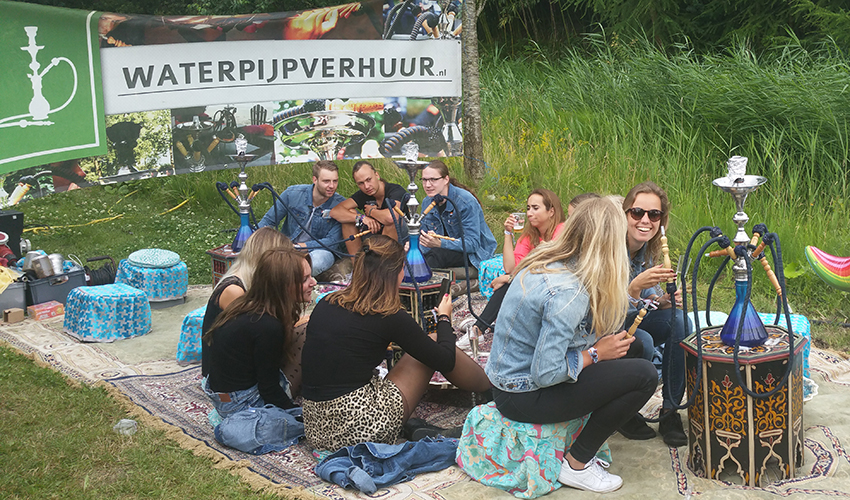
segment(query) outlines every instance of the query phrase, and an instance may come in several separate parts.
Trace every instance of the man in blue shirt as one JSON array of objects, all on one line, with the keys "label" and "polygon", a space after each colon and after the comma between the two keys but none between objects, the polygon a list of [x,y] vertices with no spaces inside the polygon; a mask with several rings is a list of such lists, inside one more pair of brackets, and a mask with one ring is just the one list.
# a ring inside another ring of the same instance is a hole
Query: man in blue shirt
[{"label": "man in blue shirt", "polygon": [[338,166],[332,161],[323,160],[316,162],[313,166],[312,184],[294,185],[286,189],[272,207],[259,222],[258,227],[270,226],[277,227],[280,222],[284,220],[281,232],[290,238],[295,247],[308,250],[312,261],[312,275],[316,276],[332,266],[336,258],[334,252],[342,251],[340,243],[342,239],[341,225],[330,216],[331,209],[345,199],[336,192],[338,185]]}]

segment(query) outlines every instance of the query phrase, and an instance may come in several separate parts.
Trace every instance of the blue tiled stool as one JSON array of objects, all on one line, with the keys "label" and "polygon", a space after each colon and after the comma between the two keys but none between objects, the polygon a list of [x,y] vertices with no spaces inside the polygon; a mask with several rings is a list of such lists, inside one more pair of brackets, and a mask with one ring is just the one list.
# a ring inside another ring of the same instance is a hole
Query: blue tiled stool
[{"label": "blue tiled stool", "polygon": [[124,284],[110,284],[95,286],[73,288],[68,296],[65,307],[64,330],[70,335],[83,341],[92,342],[109,342],[134,337],[148,333],[151,328],[151,310],[145,292]]},{"label": "blue tiled stool", "polygon": [[200,308],[193,310],[184,317],[181,328],[181,333],[177,349],[176,360],[182,365],[202,362],[202,348],[201,344],[202,330],[202,326],[207,306],[205,305]]},{"label": "blue tiled stool", "polygon": [[158,249],[148,249],[135,252],[126,259],[121,260],[119,264],[115,283],[124,283],[144,291],[153,308],[157,309],[184,303],[188,287],[188,270],[186,264],[180,260],[176,253]]},{"label": "blue tiled stool", "polygon": [[503,258],[502,254],[497,254],[495,257],[481,262],[479,268],[479,289],[482,294],[489,299],[493,293],[493,289],[490,285],[495,278],[506,273],[505,272],[503,264]]}]

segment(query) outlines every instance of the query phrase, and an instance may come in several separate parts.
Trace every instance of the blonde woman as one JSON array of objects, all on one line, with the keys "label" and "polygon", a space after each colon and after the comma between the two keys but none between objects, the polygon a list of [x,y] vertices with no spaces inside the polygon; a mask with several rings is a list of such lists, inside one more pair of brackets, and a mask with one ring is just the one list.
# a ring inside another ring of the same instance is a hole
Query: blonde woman
[{"label": "blonde woman", "polygon": [[606,199],[592,199],[581,203],[567,220],[564,230],[552,243],[539,248],[520,263],[500,311],[486,372],[493,386],[494,400],[500,412],[509,419],[529,423],[558,423],[593,413],[563,460],[559,481],[568,486],[595,492],[614,491],[622,485],[622,478],[605,471],[606,465],[594,456],[608,437],[645,404],[656,387],[657,375],[653,365],[641,357],[643,347],[621,330],[628,302],[625,291],[628,284],[629,266],[626,251],[626,217],[620,209]]},{"label": "blonde woman", "polygon": [[[291,242],[288,238],[272,227],[264,227],[259,229],[250,236],[235,261],[213,290],[208,302],[202,326],[202,333],[206,334],[222,311],[237,298],[243,296],[250,287],[255,268],[261,256],[266,250],[275,249],[291,250],[293,247]],[[206,377],[209,373],[209,359],[207,345],[202,342],[202,375]]]}]

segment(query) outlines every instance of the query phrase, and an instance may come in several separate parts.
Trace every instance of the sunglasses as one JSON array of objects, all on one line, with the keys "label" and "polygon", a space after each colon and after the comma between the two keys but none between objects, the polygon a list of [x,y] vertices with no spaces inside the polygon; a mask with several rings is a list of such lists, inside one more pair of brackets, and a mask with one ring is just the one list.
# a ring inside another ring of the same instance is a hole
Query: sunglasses
[{"label": "sunglasses", "polygon": [[646,210],[642,208],[636,207],[631,208],[626,210],[626,211],[634,220],[639,221],[643,218],[645,214],[646,214],[651,222],[658,222],[661,218],[664,213],[660,210],[654,209],[650,210]]}]

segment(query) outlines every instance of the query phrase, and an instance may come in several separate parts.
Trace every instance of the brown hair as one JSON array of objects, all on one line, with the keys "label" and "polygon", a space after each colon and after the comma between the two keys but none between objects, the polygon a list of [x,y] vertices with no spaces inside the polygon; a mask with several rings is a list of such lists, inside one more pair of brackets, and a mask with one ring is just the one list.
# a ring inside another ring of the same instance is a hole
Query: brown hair
[{"label": "brown hair", "polygon": [[249,237],[234,263],[222,278],[233,275],[239,276],[246,290],[250,288],[254,270],[261,255],[267,250],[277,248],[285,250],[292,250],[293,246],[291,240],[280,232],[275,228],[270,226],[266,226],[257,230]]},{"label": "brown hair", "polygon": [[[661,202],[661,207],[662,215],[660,221],[660,225],[668,229],[670,203],[666,192],[652,181],[646,181],[635,186],[628,192],[623,201],[622,207],[624,211],[631,208],[638,194],[646,193],[658,196]],[[655,263],[659,263],[662,256],[661,249],[660,230],[647,243],[646,257]]]},{"label": "brown hair", "polygon": [[327,170],[333,172],[338,172],[338,167],[333,161],[327,160],[321,160],[314,163],[312,169],[312,176],[318,178],[319,176],[320,170]]},{"label": "brown hair", "polygon": [[239,315],[250,314],[258,317],[267,314],[278,319],[283,324],[284,352],[291,352],[290,348],[295,339],[293,331],[303,309],[304,305],[301,299],[304,273],[303,262],[307,261],[304,255],[294,250],[272,249],[264,252],[258,262],[252,278],[252,285],[245,294],[235,299],[217,318],[210,329],[202,336],[207,345],[212,345],[212,332]]},{"label": "brown hair", "polygon": [[363,167],[366,166],[370,167],[373,171],[373,172],[377,173],[377,172],[374,166],[369,162],[364,160],[360,160],[353,165],[352,170],[352,176],[357,172]]},{"label": "brown hair", "polygon": [[476,200],[481,206],[481,203],[471,188],[461,183],[455,178],[450,176],[448,168],[444,162],[440,160],[432,160],[425,168],[432,168],[438,170],[441,178],[448,176],[450,184],[467,191],[474,196]]},{"label": "brown hair", "polygon": [[520,238],[524,237],[528,237],[533,249],[537,247],[541,240],[548,241],[552,239],[556,227],[565,220],[564,213],[561,202],[557,194],[550,190],[541,188],[536,188],[529,194],[528,198],[535,194],[541,196],[546,210],[554,209],[554,216],[550,219],[549,226],[545,229],[545,233],[542,235],[538,229],[530,224],[525,224],[525,228]]},{"label": "brown hair", "polygon": [[572,206],[574,208],[578,206],[582,202],[591,199],[596,199],[601,197],[600,195],[594,192],[586,192],[573,197],[568,204],[568,206]]},{"label": "brown hair", "polygon": [[385,316],[391,315],[402,309],[398,286],[398,277],[403,268],[405,260],[405,253],[402,246],[390,237],[383,235],[372,235],[363,245],[360,251],[356,254],[350,286],[342,290],[327,295],[327,301],[361,315],[375,314]]}]

